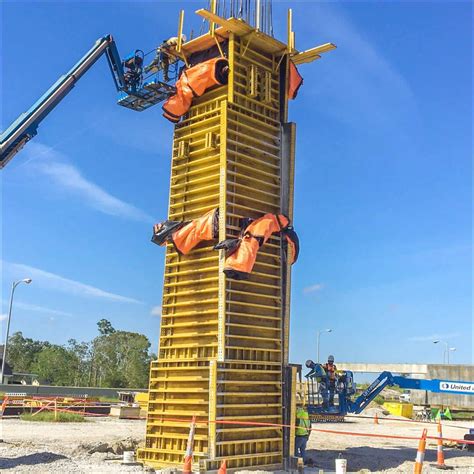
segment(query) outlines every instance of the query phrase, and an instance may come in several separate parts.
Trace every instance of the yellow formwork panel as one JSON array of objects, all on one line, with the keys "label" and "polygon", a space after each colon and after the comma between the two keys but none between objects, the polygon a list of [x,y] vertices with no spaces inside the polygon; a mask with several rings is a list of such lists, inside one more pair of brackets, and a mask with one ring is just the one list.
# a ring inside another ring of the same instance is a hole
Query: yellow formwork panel
[{"label": "yellow formwork panel", "polygon": [[[223,273],[225,254],[213,250],[214,243],[201,246],[185,256],[178,254],[171,245],[166,248],[163,299],[158,361],[152,362],[145,447],[139,451],[139,458],[146,464],[158,468],[182,465],[191,416],[195,415],[198,421],[194,449],[194,462],[214,471],[225,458],[228,468],[280,468],[284,459],[282,427],[250,425],[245,423],[282,423],[282,371],[287,345],[287,329],[284,320],[288,313],[285,303],[288,297],[281,242],[279,236],[273,236],[259,252],[253,272],[247,281],[229,280]],[[286,62],[279,55],[262,49],[248,39],[230,33],[226,39],[230,66],[229,84],[207,92],[195,101],[182,122],[175,127],[172,156],[168,218],[176,220],[193,219],[214,208],[219,208],[219,240],[237,236],[240,231],[239,220],[244,217],[258,218],[266,213],[280,213],[282,208],[281,129],[286,112],[285,74]]]}]

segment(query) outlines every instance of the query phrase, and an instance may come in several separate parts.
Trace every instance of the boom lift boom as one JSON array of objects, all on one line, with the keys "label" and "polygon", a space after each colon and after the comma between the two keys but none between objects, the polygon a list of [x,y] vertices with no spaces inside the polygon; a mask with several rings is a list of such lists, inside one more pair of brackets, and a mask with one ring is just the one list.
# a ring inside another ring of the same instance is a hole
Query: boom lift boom
[{"label": "boom lift boom", "polygon": [[166,99],[176,92],[174,86],[160,80],[157,70],[144,81],[143,70],[144,54],[141,50],[137,50],[121,61],[116,44],[111,34],[98,39],[92,48],[73,66],[69,72],[59,78],[55,84],[26,112],[20,115],[0,136],[0,168],[4,167],[23,146],[36,135],[39,124],[59,103],[72,89],[78,81],[95,63],[105,53],[116,88],[119,93],[118,104],[136,111],[142,111]]}]

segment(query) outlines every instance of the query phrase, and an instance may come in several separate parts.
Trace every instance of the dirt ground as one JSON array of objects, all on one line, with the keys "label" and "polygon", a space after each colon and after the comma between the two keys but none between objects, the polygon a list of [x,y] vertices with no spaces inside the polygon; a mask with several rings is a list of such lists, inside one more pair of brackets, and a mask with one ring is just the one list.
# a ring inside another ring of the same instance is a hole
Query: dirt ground
[{"label": "dirt ground", "polygon": [[[144,472],[142,466],[126,466],[121,464],[116,454],[103,452],[89,454],[89,450],[105,445],[113,448],[118,443],[143,442],[145,427],[144,420],[120,420],[109,418],[101,418],[82,423],[65,423],[57,424],[34,422],[24,422],[17,419],[4,419],[0,431],[4,443],[0,443],[0,469],[7,472],[84,473]],[[305,474],[334,472],[335,460],[340,454],[348,461],[348,472],[384,472],[412,473],[417,446],[417,440],[396,440],[335,434],[315,431],[311,435],[306,453],[314,462],[314,467],[305,469]],[[377,426],[372,419],[350,418],[344,423],[329,423],[313,425],[317,429],[392,435],[419,436],[424,426],[416,423],[387,421],[382,418]],[[445,447],[446,464],[454,468],[451,472],[460,473],[474,473],[474,453]],[[431,466],[436,462],[436,446],[434,441],[428,441],[423,473],[440,472]],[[444,436],[462,439],[471,423],[450,422],[445,424],[467,427],[462,429],[444,426]],[[436,424],[428,425],[428,435],[436,435]]]}]

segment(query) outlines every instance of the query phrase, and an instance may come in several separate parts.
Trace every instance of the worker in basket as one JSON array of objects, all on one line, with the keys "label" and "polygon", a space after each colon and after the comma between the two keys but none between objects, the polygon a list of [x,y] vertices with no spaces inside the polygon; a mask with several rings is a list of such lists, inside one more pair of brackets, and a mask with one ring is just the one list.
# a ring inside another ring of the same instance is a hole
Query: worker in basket
[{"label": "worker in basket", "polygon": [[336,374],[337,368],[334,362],[334,356],[329,354],[327,363],[322,365],[326,372],[326,378],[322,380],[320,384],[320,388],[321,394],[323,398],[323,408],[329,408],[334,406],[334,397],[336,389],[336,381],[337,383]]},{"label": "worker in basket", "polygon": [[[145,73],[156,72],[161,69],[163,72],[163,78],[164,82],[170,82],[169,73],[169,68],[170,64],[177,62],[178,58],[174,53],[179,40],[179,37],[172,37],[163,41],[161,45],[157,48],[155,57],[151,63],[145,68]],[[186,42],[186,36],[182,33],[182,43]]]},{"label": "worker in basket", "polygon": [[295,456],[298,458],[302,458],[304,463],[308,463],[306,456],[306,448],[307,444],[310,434],[311,427],[311,423],[308,412],[303,403],[299,402],[296,412],[296,418],[295,441]]}]

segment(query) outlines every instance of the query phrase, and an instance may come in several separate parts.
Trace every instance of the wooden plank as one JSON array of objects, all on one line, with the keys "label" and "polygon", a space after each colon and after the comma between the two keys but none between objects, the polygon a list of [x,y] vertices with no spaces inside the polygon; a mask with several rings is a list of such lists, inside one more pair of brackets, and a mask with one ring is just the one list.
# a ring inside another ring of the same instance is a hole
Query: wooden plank
[{"label": "wooden plank", "polygon": [[291,58],[294,63],[298,65],[298,64],[309,63],[321,57],[320,54],[328,52],[337,48],[333,43],[327,43],[322,45],[321,45],[296,54]]}]

